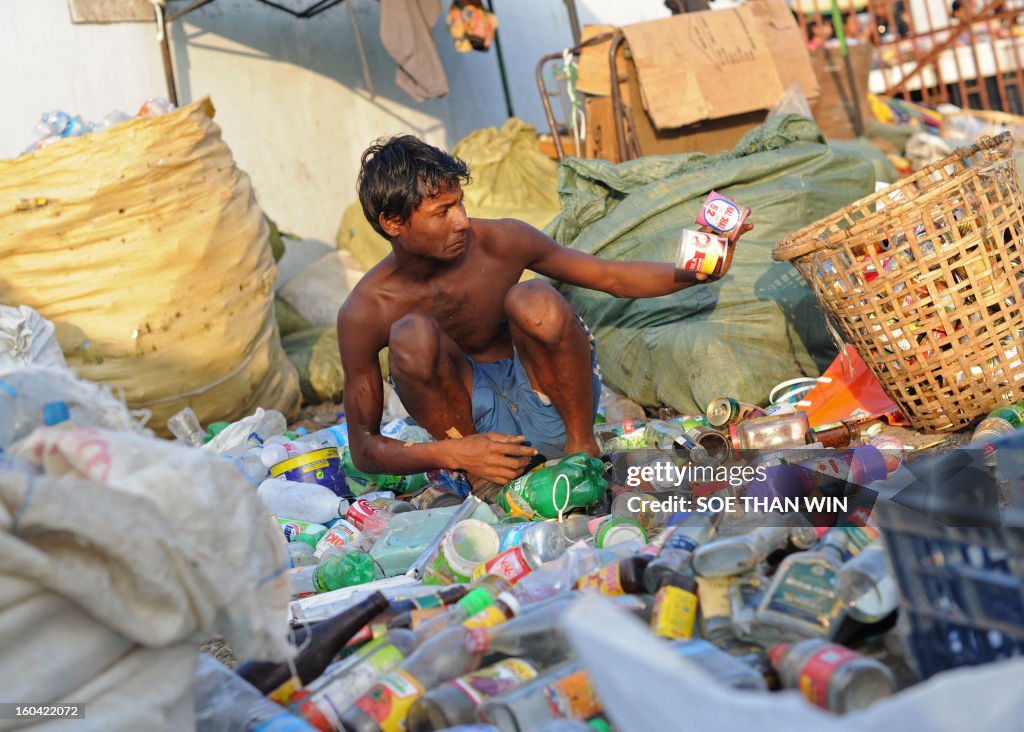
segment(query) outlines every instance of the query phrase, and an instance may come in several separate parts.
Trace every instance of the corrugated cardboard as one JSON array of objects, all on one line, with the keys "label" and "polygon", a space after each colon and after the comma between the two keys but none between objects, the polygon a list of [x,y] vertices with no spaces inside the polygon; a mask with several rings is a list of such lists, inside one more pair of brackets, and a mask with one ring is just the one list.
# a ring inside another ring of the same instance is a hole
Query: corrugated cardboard
[{"label": "corrugated cardboard", "polygon": [[[628,49],[619,68],[627,76],[624,103],[630,106],[636,137],[642,155],[694,151],[715,152],[732,147],[746,131],[760,124],[792,83],[798,83],[811,104],[819,97],[819,85],[807,51],[804,37],[785,0],[756,0],[734,9],[693,13],[622,27]],[[589,94],[611,94],[607,43],[588,48],[581,55],[577,88]],[[594,34],[608,29],[595,26]]]}]

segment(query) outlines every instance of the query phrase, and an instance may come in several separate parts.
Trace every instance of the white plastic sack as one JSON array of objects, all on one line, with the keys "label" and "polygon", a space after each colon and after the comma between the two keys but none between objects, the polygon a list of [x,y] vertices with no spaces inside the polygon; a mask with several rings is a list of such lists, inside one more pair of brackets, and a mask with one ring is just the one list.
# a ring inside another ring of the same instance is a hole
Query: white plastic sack
[{"label": "white plastic sack", "polygon": [[202,449],[219,454],[223,454],[248,446],[250,436],[255,435],[257,444],[261,444],[271,436],[280,434],[288,430],[287,421],[283,414],[275,410],[265,410],[258,407],[253,414],[237,421],[224,429],[202,447]]},{"label": "white plastic sack", "polygon": [[[87,714],[74,729],[99,730],[125,729],[178,730],[192,727],[192,688],[199,643],[221,634],[239,657],[281,659],[285,656],[289,588],[284,570],[288,562],[279,530],[249,485],[227,461],[210,453],[132,434],[42,427],[11,450],[42,473],[33,477],[0,466],[0,688],[5,699],[47,704],[84,703]],[[13,721],[0,720],[0,729],[14,728]]]},{"label": "white plastic sack", "polygon": [[813,706],[794,691],[771,694],[744,693],[720,684],[700,670],[694,662],[671,653],[641,622],[600,596],[586,595],[573,605],[563,620],[565,632],[575,651],[592,676],[610,720],[623,732],[645,732],[662,729],[689,732],[712,730],[757,730],[761,732],[792,732],[799,729],[817,732],[862,732],[866,730],[912,730],[916,732],[1002,732],[1020,729],[1024,714],[1024,697],[1019,691],[1024,683],[1024,658],[939,674],[931,680],[873,705],[869,709],[840,717]]},{"label": "white plastic sack", "polygon": [[279,295],[312,325],[334,325],[337,321],[338,310],[346,298],[363,274],[350,255],[346,252],[337,251],[329,254],[314,262],[280,288]]},{"label": "white plastic sack", "polygon": [[66,367],[66,362],[56,338],[54,326],[30,307],[24,306],[16,307],[0,306],[0,374],[15,364],[23,365],[32,364],[41,366]]}]

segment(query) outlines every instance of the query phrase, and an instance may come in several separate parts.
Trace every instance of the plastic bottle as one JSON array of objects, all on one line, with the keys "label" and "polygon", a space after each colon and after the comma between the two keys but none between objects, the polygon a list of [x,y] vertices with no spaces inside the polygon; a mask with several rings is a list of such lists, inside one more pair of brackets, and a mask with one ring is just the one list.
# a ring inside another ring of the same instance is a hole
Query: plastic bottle
[{"label": "plastic bottle", "polygon": [[873,703],[894,693],[895,681],[891,671],[881,662],[866,657],[847,648],[819,639],[808,639],[792,645],[785,643],[773,647],[770,652],[770,659],[785,687],[799,689],[808,700],[821,707],[840,714],[869,707]]},{"label": "plastic bottle", "polygon": [[278,478],[270,478],[263,481],[259,486],[257,494],[272,514],[315,523],[325,523],[345,516],[350,506],[349,500],[341,498],[330,489],[313,483],[301,483]]},{"label": "plastic bottle", "polygon": [[630,518],[620,517],[610,514],[596,517],[589,522],[589,528],[594,540],[594,545],[599,548],[607,548],[618,544],[630,542],[642,544],[647,544],[647,533],[641,525]]},{"label": "plastic bottle", "polygon": [[639,545],[620,544],[606,549],[599,549],[583,546],[573,546],[559,557],[527,575],[517,582],[514,588],[515,595],[521,602],[531,602],[543,599],[574,588],[581,577],[607,563],[623,557],[630,556],[639,549]]},{"label": "plastic bottle", "polygon": [[645,570],[652,560],[649,556],[639,555],[633,555],[607,564],[581,577],[577,584],[578,590],[593,591],[608,595],[635,594],[644,591],[644,574]]},{"label": "plastic bottle", "polygon": [[800,411],[790,414],[748,418],[737,424],[730,424],[730,434],[734,453],[738,458],[743,450],[776,450],[801,447],[807,444],[807,434],[810,430],[806,413]]},{"label": "plastic bottle", "polygon": [[898,591],[886,557],[883,539],[879,537],[841,567],[838,574],[838,590],[841,602],[850,616],[861,623],[878,623],[898,608]]},{"label": "plastic bottle", "polygon": [[167,428],[180,442],[190,447],[201,447],[207,439],[207,433],[201,426],[197,417],[191,407],[186,407],[167,420]]},{"label": "plastic bottle", "polygon": [[692,574],[691,564],[693,552],[713,536],[721,519],[721,513],[701,512],[692,512],[680,524],[668,530],[668,536],[662,543],[656,558],[648,564],[644,572],[643,581],[645,589],[652,594],[657,591],[663,578],[671,573]]},{"label": "plastic bottle", "polygon": [[543,518],[552,519],[575,508],[586,508],[599,500],[607,489],[607,482],[604,478],[605,463],[582,452],[561,459],[555,464],[539,468],[509,483],[502,491],[497,500],[498,505],[512,516],[520,516],[528,520]]},{"label": "plastic bottle", "polygon": [[338,556],[348,551],[359,549],[367,552],[373,543],[366,539],[363,533],[348,521],[344,519],[338,519],[320,538],[315,547],[315,556],[321,560],[329,556]]},{"label": "plastic bottle", "polygon": [[287,546],[289,554],[290,563],[292,568],[308,566],[313,566],[318,563],[317,559],[314,555],[314,549],[305,543],[296,541],[297,542],[289,542]]},{"label": "plastic bottle", "polygon": [[499,537],[491,526],[477,519],[466,519],[459,522],[442,536],[439,549],[433,561],[425,567],[423,582],[427,584],[450,584],[468,581],[477,567],[495,557],[499,548]]},{"label": "plastic bottle", "polygon": [[624,492],[617,493],[612,501],[610,512],[614,517],[627,518],[634,521],[646,530],[649,534],[653,534],[663,529],[666,524],[669,515],[666,511],[657,510],[663,501],[672,497],[684,495],[682,491],[669,491],[654,493],[650,493],[637,489],[632,489]]},{"label": "plastic bottle", "polygon": [[[237,670],[238,675],[262,692],[279,701],[284,701],[300,683],[307,683],[319,676],[352,635],[388,606],[388,601],[382,593],[376,592],[329,619],[315,625],[309,629],[301,647],[290,665],[286,662],[278,663],[252,662],[242,664]],[[292,670],[293,666],[297,677],[293,679]]]},{"label": "plastic bottle", "polygon": [[267,698],[249,683],[208,654],[200,654],[195,680],[195,729],[199,732],[302,732],[315,730],[310,725]]},{"label": "plastic bottle", "polygon": [[[520,546],[528,546],[542,562],[550,561],[564,552],[570,541],[564,525],[556,521],[536,521],[500,525],[495,527],[500,539],[499,553]],[[567,518],[574,522],[587,521],[583,516],[574,515]]]},{"label": "plastic bottle", "polygon": [[282,529],[285,539],[291,542],[300,542],[308,544],[311,548],[315,549],[319,541],[328,530],[326,526],[320,524],[280,517],[276,518]]},{"label": "plastic bottle", "polygon": [[318,729],[326,731],[342,729],[341,717],[347,711],[387,673],[403,662],[414,652],[418,642],[414,633],[408,630],[396,629],[359,649],[355,654],[329,667],[322,676],[305,689],[295,695],[291,710],[305,718]]},{"label": "plastic bottle", "polygon": [[340,555],[328,557],[315,566],[303,567],[292,571],[293,595],[305,595],[311,593],[321,593],[369,582],[379,578],[378,569],[371,556],[364,551],[353,550]]},{"label": "plastic bottle", "polygon": [[343,422],[336,425],[330,426],[300,437],[292,442],[302,448],[304,452],[329,447],[342,448],[348,444],[348,434],[347,423]]},{"label": "plastic bottle", "polygon": [[768,687],[763,675],[740,660],[707,641],[699,640],[681,640],[670,643],[669,647],[673,653],[693,661],[704,671],[720,682],[733,688],[741,690],[768,692]]},{"label": "plastic bottle", "polygon": [[[760,564],[773,552],[787,545],[792,528],[786,524],[777,526],[763,526],[746,530],[744,533],[721,537],[697,549],[693,556],[693,571],[703,577],[723,577],[739,575],[754,569]],[[766,520],[777,520],[772,517]]]},{"label": "plastic bottle", "polygon": [[426,473],[418,473],[407,475],[373,474],[364,472],[356,468],[352,460],[349,448],[346,446],[341,449],[342,468],[353,494],[358,495],[376,490],[391,490],[397,495],[415,493],[428,485],[431,480]]},{"label": "plastic bottle", "polygon": [[430,690],[410,708],[406,726],[410,732],[429,732],[476,721],[476,709],[487,700],[514,689],[535,678],[539,672],[536,665],[524,659],[509,658],[463,676]]},{"label": "plastic bottle", "polygon": [[480,719],[494,724],[503,730],[533,730],[554,719],[572,719],[585,720],[602,712],[603,707],[590,675],[579,661],[570,661],[553,668],[528,682],[481,705],[478,711]]}]

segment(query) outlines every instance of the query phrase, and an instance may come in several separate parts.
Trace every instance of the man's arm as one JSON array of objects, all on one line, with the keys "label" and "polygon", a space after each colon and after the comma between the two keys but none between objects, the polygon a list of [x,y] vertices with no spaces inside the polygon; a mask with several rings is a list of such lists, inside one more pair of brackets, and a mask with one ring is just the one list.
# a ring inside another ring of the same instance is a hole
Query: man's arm
[{"label": "man's arm", "polygon": [[[617,297],[644,298],[670,294],[710,279],[708,275],[677,270],[674,263],[607,260],[562,246],[538,230],[522,222],[508,220],[496,223],[501,229],[502,238],[527,257],[526,267],[538,273],[569,284],[605,292]],[[753,227],[749,224],[744,226],[743,233]]]},{"label": "man's arm", "polygon": [[345,375],[344,402],[352,460],[356,467],[367,473],[407,474],[442,468],[455,470],[464,469],[472,475],[503,484],[518,476],[537,452],[534,448],[521,445],[524,437],[489,433],[479,434],[427,443],[405,443],[380,435],[380,425],[383,413],[383,379],[377,355],[386,343],[380,332],[381,326],[370,313],[371,307],[351,299],[340,310],[338,318],[338,337],[343,371]]}]

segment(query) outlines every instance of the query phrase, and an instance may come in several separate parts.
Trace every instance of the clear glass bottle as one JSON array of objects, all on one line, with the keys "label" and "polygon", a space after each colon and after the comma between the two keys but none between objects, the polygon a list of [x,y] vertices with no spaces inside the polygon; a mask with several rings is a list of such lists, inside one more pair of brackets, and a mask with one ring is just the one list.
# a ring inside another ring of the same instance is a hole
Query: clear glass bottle
[{"label": "clear glass bottle", "polygon": [[691,560],[694,552],[713,536],[722,517],[722,513],[701,512],[693,512],[685,518],[683,522],[671,529],[671,535],[663,542],[656,558],[647,565],[643,578],[644,586],[649,594],[656,592],[663,578],[671,573],[692,574]]},{"label": "clear glass bottle", "polygon": [[888,563],[882,538],[879,537],[841,567],[838,577],[838,590],[841,602],[846,611],[853,619],[863,623],[875,623],[881,621],[898,607],[898,590]]},{"label": "clear glass bottle", "polygon": [[810,429],[806,413],[798,411],[792,414],[788,414],[749,418],[737,424],[730,424],[730,435],[735,456],[739,456],[742,451],[763,450],[776,450],[801,447],[807,444],[807,434]]},{"label": "clear glass bottle", "polygon": [[789,555],[780,565],[763,597],[757,613],[756,641],[763,645],[825,635],[841,607],[838,592],[838,572],[849,555],[850,537],[845,529],[830,529],[814,549]]}]

